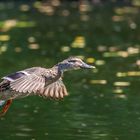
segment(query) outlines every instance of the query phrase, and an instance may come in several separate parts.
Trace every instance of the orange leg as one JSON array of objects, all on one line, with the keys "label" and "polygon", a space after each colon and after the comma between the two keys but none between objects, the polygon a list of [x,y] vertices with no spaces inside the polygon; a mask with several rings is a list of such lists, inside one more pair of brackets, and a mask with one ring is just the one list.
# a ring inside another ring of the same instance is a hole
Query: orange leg
[{"label": "orange leg", "polygon": [[12,99],[11,99],[7,100],[7,101],[3,108],[2,107],[2,111],[0,111],[0,116],[4,116],[5,114],[8,110],[12,102]]}]

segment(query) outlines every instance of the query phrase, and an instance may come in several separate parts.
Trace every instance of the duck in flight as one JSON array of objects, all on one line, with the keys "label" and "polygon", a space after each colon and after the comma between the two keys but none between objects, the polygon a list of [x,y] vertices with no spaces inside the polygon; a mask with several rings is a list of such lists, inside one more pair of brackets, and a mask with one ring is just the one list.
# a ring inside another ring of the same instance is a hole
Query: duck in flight
[{"label": "duck in flight", "polygon": [[65,85],[63,84],[62,77],[64,72],[69,70],[80,69],[91,69],[96,67],[89,65],[85,63],[80,59],[76,57],[71,57],[67,59],[66,59],[59,63],[55,65],[51,68],[45,69],[47,68],[38,67],[34,67],[30,68],[20,71],[13,73],[2,78],[2,80],[0,84],[0,106],[2,106],[2,109],[0,113],[0,116],[4,115],[7,111],[11,104],[14,98],[15,99],[22,98],[31,95],[38,95],[46,98],[48,97],[60,99],[68,95]]}]

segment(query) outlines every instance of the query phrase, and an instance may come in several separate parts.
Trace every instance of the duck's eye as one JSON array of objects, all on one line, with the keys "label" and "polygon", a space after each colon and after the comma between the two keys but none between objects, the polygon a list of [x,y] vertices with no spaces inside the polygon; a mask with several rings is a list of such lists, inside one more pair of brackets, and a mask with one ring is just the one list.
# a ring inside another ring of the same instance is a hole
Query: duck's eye
[{"label": "duck's eye", "polygon": [[75,60],[70,60],[67,62],[74,63],[77,61]]}]

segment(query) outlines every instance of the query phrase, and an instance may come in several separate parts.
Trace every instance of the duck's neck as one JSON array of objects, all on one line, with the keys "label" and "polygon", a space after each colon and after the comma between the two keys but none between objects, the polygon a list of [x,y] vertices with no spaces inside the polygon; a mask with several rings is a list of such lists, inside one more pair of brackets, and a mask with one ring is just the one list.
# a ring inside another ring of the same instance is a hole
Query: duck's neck
[{"label": "duck's neck", "polygon": [[60,65],[55,65],[53,68],[56,73],[60,76],[62,76],[64,71],[61,69],[62,68],[58,66]]},{"label": "duck's neck", "polygon": [[70,70],[69,65],[60,63],[56,64],[55,67],[57,67],[59,71],[63,74],[63,72]]}]

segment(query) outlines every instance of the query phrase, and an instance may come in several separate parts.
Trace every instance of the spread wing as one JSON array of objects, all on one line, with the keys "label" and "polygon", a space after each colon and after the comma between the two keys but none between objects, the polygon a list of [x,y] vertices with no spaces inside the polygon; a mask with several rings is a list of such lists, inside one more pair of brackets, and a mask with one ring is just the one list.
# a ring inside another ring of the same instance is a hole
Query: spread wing
[{"label": "spread wing", "polygon": [[[68,95],[65,85],[63,83],[61,78],[55,82],[49,85],[45,86],[45,80],[46,80],[44,76],[33,74],[29,74],[31,75],[27,75],[20,78],[14,81],[11,81],[10,84],[10,88],[18,93],[15,94],[21,93],[26,93],[24,94],[30,95],[32,93],[35,95],[43,96],[44,97],[59,98],[63,98],[63,97]],[[20,95],[22,94],[18,94]]]},{"label": "spread wing", "polygon": [[15,91],[23,93],[35,93],[39,90],[45,87],[45,78],[43,76],[34,74],[29,74],[31,75],[27,75],[17,79],[18,80],[12,81],[10,83],[10,88]]},{"label": "spread wing", "polygon": [[51,84],[46,87],[41,89],[40,91],[39,89],[39,95],[45,98],[48,97],[59,99],[59,98],[63,98],[63,97],[68,95],[67,89],[66,88],[61,79],[60,79],[55,82]]}]

